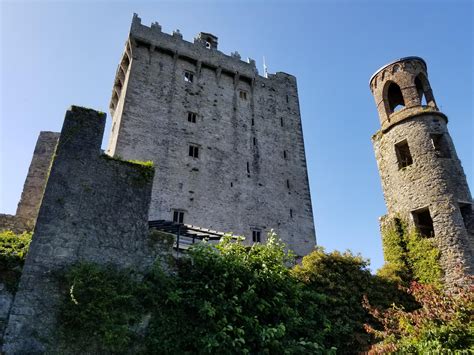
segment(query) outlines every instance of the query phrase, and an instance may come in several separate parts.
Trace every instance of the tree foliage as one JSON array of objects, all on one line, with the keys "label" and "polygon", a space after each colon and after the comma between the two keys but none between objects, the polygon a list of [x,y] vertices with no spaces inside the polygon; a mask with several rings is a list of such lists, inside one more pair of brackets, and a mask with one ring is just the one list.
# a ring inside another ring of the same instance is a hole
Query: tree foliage
[{"label": "tree foliage", "polygon": [[329,352],[321,346],[322,335],[308,326],[322,320],[323,310],[311,313],[317,319],[309,319],[306,314],[307,307],[302,286],[290,273],[288,266],[293,260],[274,235],[270,235],[266,245],[257,244],[247,247],[226,237],[216,248],[206,243],[197,245],[190,253],[190,258],[181,261],[176,274],[165,274],[158,266],[139,283],[125,271],[101,270],[89,265],[80,265],[72,269],[66,277],[70,293],[61,312],[64,339],[85,339],[94,346],[94,351],[123,351],[167,353],[218,353],[222,354],[243,353],[271,353],[294,354],[303,352],[318,353]]},{"label": "tree foliage", "polygon": [[303,259],[301,265],[297,265],[292,272],[295,277],[305,284],[307,292],[311,298],[318,294],[318,300],[311,300],[312,304],[319,302],[318,310],[322,309],[326,322],[313,325],[313,329],[323,334],[324,338],[323,345],[334,346],[343,353],[348,353],[365,350],[371,342],[371,338],[364,329],[364,323],[369,323],[378,326],[375,321],[362,306],[363,295],[367,295],[378,307],[385,308],[394,302],[404,304],[408,307],[413,307],[411,298],[398,291],[397,285],[393,282],[371,274],[368,268],[370,262],[359,255],[355,255],[348,251],[343,253],[336,251],[327,254],[323,248],[318,248]]},{"label": "tree foliage", "polygon": [[371,353],[391,353],[395,352],[416,354],[435,353],[449,353],[462,350],[465,354],[474,352],[474,291],[472,278],[450,290],[443,290],[435,286],[413,282],[408,290],[422,307],[410,312],[401,307],[394,306],[387,310],[381,311],[376,307],[372,306],[366,297],[364,304],[371,314],[383,324],[383,330],[377,330],[369,325],[365,325],[368,332],[375,335],[379,342],[371,348]]},{"label": "tree foliage", "polygon": [[6,285],[7,290],[14,293],[16,290],[21,275],[21,271],[26,257],[31,239],[31,233],[27,232],[20,234],[16,234],[11,231],[2,231],[0,234],[0,282]]}]

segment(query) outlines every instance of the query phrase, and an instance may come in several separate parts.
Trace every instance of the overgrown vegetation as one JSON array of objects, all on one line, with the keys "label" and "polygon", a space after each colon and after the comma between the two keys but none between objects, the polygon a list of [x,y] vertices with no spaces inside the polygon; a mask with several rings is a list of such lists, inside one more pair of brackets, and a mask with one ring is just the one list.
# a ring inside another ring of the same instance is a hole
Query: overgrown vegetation
[{"label": "overgrown vegetation", "polygon": [[[449,292],[438,286],[438,273],[424,274],[422,264],[415,256],[406,256],[405,250],[420,251],[417,236],[404,238],[406,245],[389,244],[392,252],[389,261],[395,271],[389,278],[371,275],[367,260],[356,254],[335,252],[327,253],[320,247],[303,259],[302,264],[291,267],[295,261],[275,235],[270,234],[267,243],[249,247],[226,236],[216,247],[203,242],[190,250],[188,258],[179,259],[174,272],[164,272],[158,264],[146,276],[131,271],[84,263],[70,268],[63,279],[65,297],[60,310],[60,349],[82,353],[208,353],[315,354],[368,352],[373,353],[417,353],[463,351],[474,351],[474,295],[471,279]],[[0,281],[13,291],[16,287],[31,237],[27,233],[17,236],[10,232],[2,232],[0,236]],[[401,287],[413,275],[424,283],[413,282],[409,289]]]},{"label": "overgrown vegetation", "polygon": [[416,281],[425,284],[431,284],[440,287],[442,278],[442,270],[439,263],[440,251],[435,247],[431,238],[423,238],[414,228],[410,228],[406,222],[398,218],[396,218],[386,223],[382,231],[382,236],[385,264],[378,272],[379,276],[392,280],[407,286],[409,285],[411,281]]},{"label": "overgrown vegetation", "polygon": [[362,306],[363,295],[368,293],[375,304],[386,307],[398,297],[395,284],[370,274],[367,261],[348,252],[343,254],[335,252],[328,254],[319,248],[303,259],[303,264],[292,269],[293,256],[285,252],[284,246],[272,233],[266,245],[256,244],[250,248],[225,237],[217,248],[205,243],[196,245],[190,252],[190,257],[179,262],[176,274],[165,274],[157,265],[140,283],[133,274],[108,268],[102,270],[90,265],[79,265],[69,272],[67,277],[70,293],[62,311],[63,334],[68,339],[87,339],[88,346],[95,344],[94,351],[135,352],[180,353],[279,353],[288,354],[313,353],[350,352],[367,349],[370,343],[370,336],[365,333],[363,326],[366,322],[376,326],[376,322]]},{"label": "overgrown vegetation", "polygon": [[21,276],[21,271],[24,263],[31,239],[31,233],[27,232],[18,235],[10,231],[2,231],[0,234],[0,283],[3,283],[9,292],[15,293]]},{"label": "overgrown vegetation", "polygon": [[384,353],[423,354],[474,353],[474,293],[472,278],[466,279],[464,283],[448,291],[434,286],[413,282],[408,290],[422,307],[410,312],[402,308],[395,306],[383,312],[370,304],[366,297],[365,302],[365,308],[369,310],[371,314],[383,324],[383,330],[379,331],[368,325],[366,327],[369,333],[374,334],[380,342],[375,345],[371,349],[373,353]]},{"label": "overgrown vegetation", "polygon": [[319,323],[311,325],[313,330],[324,334],[324,346],[335,346],[341,353],[352,353],[357,350],[361,351],[366,350],[373,339],[364,329],[364,322],[376,327],[380,324],[362,307],[363,298],[366,294],[373,304],[382,309],[389,307],[392,303],[401,304],[410,309],[416,306],[413,300],[409,295],[398,290],[397,284],[381,277],[372,275],[368,267],[370,262],[359,255],[354,255],[349,252],[341,253],[336,251],[329,253],[325,253],[323,248],[318,248],[303,259],[301,265],[297,265],[292,272],[294,276],[305,284],[309,299],[310,311],[312,305],[318,304],[320,309],[314,311],[323,312],[325,319],[324,324]]}]

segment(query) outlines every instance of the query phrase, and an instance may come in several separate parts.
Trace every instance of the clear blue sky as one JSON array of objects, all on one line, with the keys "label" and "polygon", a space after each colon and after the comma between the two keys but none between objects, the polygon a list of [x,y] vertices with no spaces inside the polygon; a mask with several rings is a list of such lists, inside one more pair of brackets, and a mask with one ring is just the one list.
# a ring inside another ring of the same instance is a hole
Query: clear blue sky
[{"label": "clear blue sky", "polygon": [[107,112],[114,76],[128,32],[133,12],[138,13],[146,26],[157,20],[168,33],[180,28],[185,40],[191,41],[199,31],[210,32],[218,36],[220,50],[228,54],[236,50],[243,56],[256,59],[260,69],[264,55],[270,72],[283,71],[297,76],[318,244],[328,249],[351,250],[371,259],[374,270],[383,264],[378,218],[386,212],[370,136],[380,128],[375,105],[368,86],[368,79],[379,67],[397,58],[414,55],[423,57],[428,63],[429,77],[437,103],[450,120],[449,128],[470,184],[473,189],[473,7],[471,1],[264,1],[196,1],[159,2],[58,1],[46,2],[0,1],[1,19],[0,213],[15,213],[38,133],[42,130],[60,131],[65,111],[72,104],[86,106]]}]

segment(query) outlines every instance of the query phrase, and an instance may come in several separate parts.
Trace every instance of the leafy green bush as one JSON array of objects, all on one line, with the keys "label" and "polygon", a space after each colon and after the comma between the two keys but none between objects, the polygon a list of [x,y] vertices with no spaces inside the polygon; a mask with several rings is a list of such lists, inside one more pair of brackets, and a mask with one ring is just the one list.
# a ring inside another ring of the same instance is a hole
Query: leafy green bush
[{"label": "leafy green bush", "polygon": [[256,244],[249,248],[226,237],[216,248],[206,243],[200,244],[191,250],[189,259],[181,260],[176,274],[166,274],[157,266],[141,282],[135,281],[127,273],[109,268],[103,269],[90,265],[78,265],[69,272],[66,278],[70,293],[61,311],[61,322],[65,339],[80,339],[95,351],[106,351],[119,352],[132,349],[136,352],[171,353],[271,353],[294,354],[304,352],[319,353],[328,352],[319,345],[322,336],[307,326],[319,320],[321,311],[312,313],[317,319],[308,320],[305,314],[307,306],[304,302],[302,285],[291,276],[287,266],[293,259],[284,250],[284,246],[271,234],[266,245]]},{"label": "leafy green bush", "polygon": [[366,332],[364,328],[364,323],[369,323],[376,326],[375,320],[362,306],[363,296],[367,295],[378,307],[385,308],[394,302],[405,304],[412,308],[411,299],[399,291],[395,283],[371,274],[368,268],[370,262],[358,255],[354,255],[348,251],[344,253],[336,252],[327,253],[320,247],[302,259],[302,264],[295,267],[292,273],[299,280],[305,284],[310,304],[319,304],[315,311],[322,311],[326,322],[312,324],[312,330],[324,335],[323,346],[334,346],[343,353],[349,353],[366,350],[372,339]]},{"label": "leafy green bush", "polygon": [[473,278],[452,289],[447,291],[431,285],[421,284],[413,282],[408,290],[421,306],[417,310],[409,312],[402,308],[393,306],[392,308],[382,312],[365,300],[365,306],[375,318],[383,324],[383,330],[377,330],[366,324],[368,332],[374,334],[380,342],[372,347],[372,353],[390,353],[394,352],[415,354],[464,352],[462,353],[474,353],[474,295]]},{"label": "leafy green bush", "polygon": [[32,234],[27,232],[18,235],[10,231],[2,231],[0,234],[0,282],[6,285],[7,290],[13,293],[16,292],[19,280],[21,276],[21,272],[31,240]]},{"label": "leafy green bush", "polygon": [[136,280],[136,276],[129,270],[117,270],[111,267],[100,267],[96,265],[84,263],[72,267],[66,275],[65,280],[68,286],[69,295],[67,300],[63,305],[60,311],[60,322],[63,329],[63,340],[79,349],[83,347],[87,349],[94,348],[95,351],[104,351],[123,352],[138,338],[131,328],[140,321],[144,310],[141,300],[141,296],[146,290],[143,284]]}]

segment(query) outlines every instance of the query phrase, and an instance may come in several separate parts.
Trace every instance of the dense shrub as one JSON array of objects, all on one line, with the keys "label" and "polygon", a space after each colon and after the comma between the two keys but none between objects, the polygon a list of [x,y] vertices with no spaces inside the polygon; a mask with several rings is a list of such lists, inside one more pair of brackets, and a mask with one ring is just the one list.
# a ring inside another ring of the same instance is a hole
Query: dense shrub
[{"label": "dense shrub", "polygon": [[405,294],[399,291],[395,283],[371,274],[368,268],[369,264],[368,260],[349,252],[341,253],[336,251],[329,253],[324,252],[324,248],[318,248],[303,259],[301,265],[297,265],[292,272],[295,277],[306,285],[306,290],[311,304],[319,304],[317,311],[323,310],[325,318],[325,323],[313,324],[313,330],[323,334],[323,344],[327,346],[334,346],[343,353],[350,353],[364,350],[369,346],[371,338],[364,328],[364,323],[369,323],[377,327],[377,323],[362,306],[363,296],[367,295],[377,307],[385,308],[394,302],[398,303],[402,302],[408,307],[413,307],[413,301]]},{"label": "dense shrub", "polygon": [[375,330],[371,325],[366,325],[368,332],[374,334],[380,342],[372,347],[372,353],[384,353],[393,352],[417,354],[436,353],[451,353],[455,351],[470,353],[474,352],[474,290],[471,279],[466,281],[461,285],[447,291],[431,285],[426,285],[413,282],[408,290],[421,306],[417,310],[409,312],[402,308],[394,306],[390,309],[382,312],[365,300],[365,306],[370,312],[375,317],[383,324],[383,331]]},{"label": "dense shrub", "polygon": [[310,329],[309,325],[322,320],[323,309],[312,313],[316,319],[307,319],[302,286],[291,276],[287,266],[291,261],[291,256],[284,252],[284,246],[271,234],[266,245],[257,244],[252,247],[247,247],[226,238],[215,248],[208,244],[198,244],[190,253],[190,258],[181,262],[175,275],[164,274],[157,266],[142,282],[135,281],[125,272],[97,268],[90,265],[80,265],[72,269],[67,276],[70,294],[61,312],[64,339],[85,339],[94,346],[95,351],[122,351],[133,349],[137,352],[178,353],[285,353],[292,354],[304,352],[318,353],[327,352],[319,345],[323,335]]},{"label": "dense shrub", "polygon": [[31,239],[31,233],[27,232],[18,235],[10,231],[2,231],[0,234],[0,283],[2,283],[6,286],[7,290],[13,293],[16,291],[21,274],[21,271],[24,263]]}]

